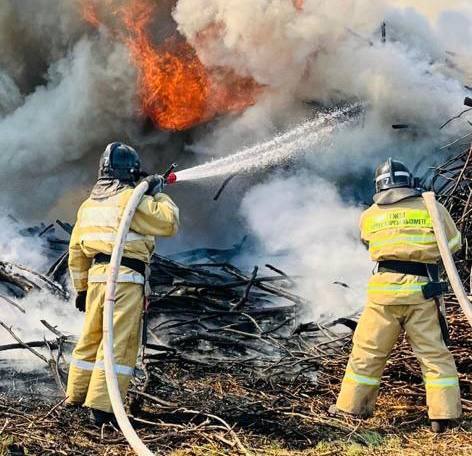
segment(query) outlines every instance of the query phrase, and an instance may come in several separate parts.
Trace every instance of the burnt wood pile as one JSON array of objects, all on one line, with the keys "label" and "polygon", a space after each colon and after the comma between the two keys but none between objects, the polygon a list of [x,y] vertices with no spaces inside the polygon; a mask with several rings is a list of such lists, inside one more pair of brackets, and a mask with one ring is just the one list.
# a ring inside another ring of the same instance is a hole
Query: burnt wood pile
[{"label": "burnt wood pile", "polygon": [[448,209],[462,234],[463,238],[463,248],[455,258],[459,273],[464,284],[467,290],[470,290],[470,275],[472,263],[472,145],[468,144],[467,146],[462,146],[461,151],[442,164],[434,168],[431,186],[438,196],[439,201]]},{"label": "burnt wood pile", "polygon": [[[179,259],[191,259],[195,263],[187,264],[154,254],[151,265],[149,306],[144,318],[146,330],[143,334],[142,366],[144,370],[163,361],[180,361],[209,366],[220,366],[228,362],[236,362],[264,372],[269,376],[281,374],[287,377],[302,375],[315,379],[314,373],[323,357],[331,353],[337,353],[339,348],[349,342],[355,322],[349,319],[299,324],[301,312],[309,303],[295,293],[296,280],[269,263],[262,268],[254,267],[249,274],[227,261],[240,253],[241,244],[227,250],[200,249],[176,255]],[[54,262],[44,274],[12,263],[0,262],[0,299],[28,317],[28,310],[20,300],[33,291],[44,291],[66,301],[70,296],[67,268],[67,242],[57,237],[56,231],[70,234],[72,226],[58,221],[59,228],[52,226],[32,228],[27,231],[28,236],[45,236],[45,249]],[[51,336],[38,340],[19,336],[17,328],[10,328],[0,320],[0,325],[12,336],[12,343],[0,346],[0,352],[22,349],[28,350],[43,361],[49,367],[58,386],[63,392],[67,369],[64,353],[70,352],[76,338],[67,334],[67,328],[58,328],[51,322],[41,320],[36,323],[46,328]]]}]

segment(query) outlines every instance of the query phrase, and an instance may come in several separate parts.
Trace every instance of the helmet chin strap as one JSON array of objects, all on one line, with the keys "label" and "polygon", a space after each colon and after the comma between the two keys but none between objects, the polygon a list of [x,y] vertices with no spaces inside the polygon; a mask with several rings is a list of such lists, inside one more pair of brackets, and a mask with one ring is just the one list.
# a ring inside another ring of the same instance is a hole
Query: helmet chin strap
[{"label": "helmet chin strap", "polygon": [[395,174],[393,168],[393,161],[391,157],[389,157],[388,162],[389,169],[390,173],[390,182],[392,182],[392,184],[395,180]]}]

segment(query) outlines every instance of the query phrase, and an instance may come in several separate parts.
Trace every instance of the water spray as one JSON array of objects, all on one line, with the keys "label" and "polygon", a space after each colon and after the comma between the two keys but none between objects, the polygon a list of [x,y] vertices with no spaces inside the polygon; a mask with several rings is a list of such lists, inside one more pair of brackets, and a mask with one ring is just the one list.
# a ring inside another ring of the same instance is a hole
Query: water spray
[{"label": "water spray", "polygon": [[341,125],[351,120],[353,116],[363,109],[361,102],[327,113],[321,114],[314,119],[309,120],[269,140],[244,149],[234,154],[177,172],[175,177],[178,182],[199,180],[218,176],[246,174],[274,166],[279,166],[319,144],[330,137],[332,132]]},{"label": "water spray", "polygon": [[178,182],[199,180],[219,176],[245,174],[286,163],[298,155],[327,139],[336,128],[350,120],[363,107],[361,103],[342,108],[329,113],[321,114],[317,118],[309,120],[269,140],[244,149],[231,155],[180,171],[174,172],[177,166],[174,162],[163,175],[168,185]]}]

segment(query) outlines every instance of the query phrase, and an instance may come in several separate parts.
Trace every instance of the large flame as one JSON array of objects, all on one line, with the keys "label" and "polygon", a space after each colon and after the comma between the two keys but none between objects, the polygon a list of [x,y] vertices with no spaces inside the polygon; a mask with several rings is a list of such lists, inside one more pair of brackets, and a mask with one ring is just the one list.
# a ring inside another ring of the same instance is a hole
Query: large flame
[{"label": "large flame", "polygon": [[[129,48],[131,57],[138,70],[138,88],[143,113],[151,118],[157,127],[168,130],[183,130],[209,120],[221,114],[232,112],[240,112],[254,103],[261,88],[253,79],[239,76],[229,69],[220,67],[206,68],[201,62],[192,46],[177,34],[158,45],[154,44],[149,32],[150,24],[156,14],[156,4],[151,0],[127,0],[118,5],[111,0],[100,3],[107,7],[107,14],[119,20],[112,30],[115,36],[123,41]],[[100,11],[97,0],[83,0],[83,18],[96,27],[102,24]],[[209,34],[201,34],[207,39]]]}]

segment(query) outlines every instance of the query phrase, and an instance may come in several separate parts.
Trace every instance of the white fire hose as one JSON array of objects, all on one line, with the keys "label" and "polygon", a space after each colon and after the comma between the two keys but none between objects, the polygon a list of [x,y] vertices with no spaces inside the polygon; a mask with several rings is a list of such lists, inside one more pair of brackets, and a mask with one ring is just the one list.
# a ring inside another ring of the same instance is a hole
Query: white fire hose
[{"label": "white fire hose", "polygon": [[108,270],[104,308],[103,337],[104,359],[105,371],[108,393],[116,419],[123,434],[137,455],[142,456],[152,456],[154,455],[141,440],[133,428],[129,420],[125,411],[120,392],[115,367],[113,348],[113,317],[116,294],[117,279],[123,254],[126,238],[130,228],[131,222],[144,194],[148,191],[149,184],[144,181],[137,186],[128,202],[123,214],[121,222],[119,226]]},{"label": "white fire hose", "polygon": [[426,192],[422,195],[431,218],[435,235],[443,263],[453,291],[469,323],[472,327],[472,304],[465,291],[450,250],[446,233],[435,196],[434,192]]}]

